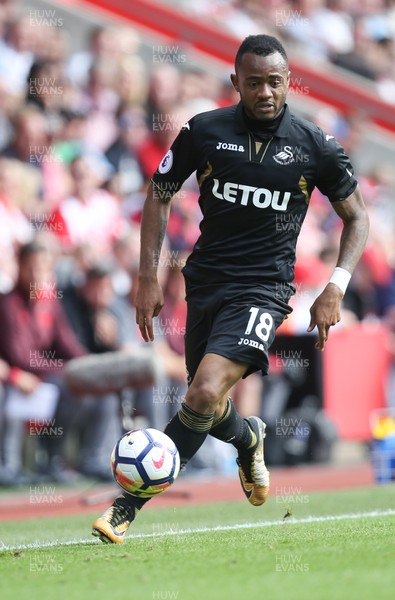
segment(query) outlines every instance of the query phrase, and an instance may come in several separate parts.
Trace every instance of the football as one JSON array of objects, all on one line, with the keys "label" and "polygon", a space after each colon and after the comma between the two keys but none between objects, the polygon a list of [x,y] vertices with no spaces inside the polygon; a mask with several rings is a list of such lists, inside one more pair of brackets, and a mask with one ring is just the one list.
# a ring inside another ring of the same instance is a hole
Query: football
[{"label": "football", "polygon": [[121,437],[114,447],[111,458],[112,473],[115,480],[122,489],[132,495],[144,498],[150,498],[166,490],[174,481],[178,475],[180,468],[180,459],[178,451],[174,443],[164,432],[151,428],[146,428],[129,431]]}]

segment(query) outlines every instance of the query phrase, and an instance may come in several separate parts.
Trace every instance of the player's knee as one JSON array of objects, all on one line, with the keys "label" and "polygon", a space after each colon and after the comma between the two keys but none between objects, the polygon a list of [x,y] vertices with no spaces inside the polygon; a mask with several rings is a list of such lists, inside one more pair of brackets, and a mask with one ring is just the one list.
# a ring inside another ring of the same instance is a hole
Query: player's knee
[{"label": "player's knee", "polygon": [[218,388],[209,382],[201,382],[203,383],[192,385],[190,387],[185,401],[191,408],[197,412],[203,413],[208,412],[214,412],[216,409],[218,404],[221,400],[221,396],[218,393]]}]

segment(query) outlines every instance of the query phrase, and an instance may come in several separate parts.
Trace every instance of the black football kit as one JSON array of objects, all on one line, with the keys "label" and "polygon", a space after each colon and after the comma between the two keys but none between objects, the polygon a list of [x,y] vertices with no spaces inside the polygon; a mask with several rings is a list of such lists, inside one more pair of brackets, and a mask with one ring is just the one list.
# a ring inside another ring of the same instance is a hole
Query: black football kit
[{"label": "black football kit", "polygon": [[201,233],[183,270],[188,308],[185,347],[187,369],[191,381],[204,354],[210,352],[250,365],[247,374],[260,369],[264,375],[268,367],[268,349],[274,338],[275,331],[291,310],[287,303],[294,292],[293,284],[296,241],[307,210],[312,190],[316,187],[333,202],[347,198],[357,186],[348,157],[334,138],[312,123],[293,114],[286,104],[280,117],[270,123],[260,123],[247,117],[240,104],[199,114],[185,124],[153,176],[154,188],[164,200],[169,199],[179,190],[186,179],[195,171],[200,190],[199,204],[203,215],[200,225]]}]

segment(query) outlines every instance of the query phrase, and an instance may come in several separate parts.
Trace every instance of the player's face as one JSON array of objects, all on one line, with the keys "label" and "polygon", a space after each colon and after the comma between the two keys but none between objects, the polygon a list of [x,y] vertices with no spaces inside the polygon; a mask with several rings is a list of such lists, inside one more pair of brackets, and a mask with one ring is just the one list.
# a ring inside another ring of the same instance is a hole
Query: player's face
[{"label": "player's face", "polygon": [[261,56],[250,53],[244,54],[235,75],[230,76],[235,89],[239,92],[245,111],[250,118],[263,122],[268,122],[274,119],[280,114],[285,102],[289,84],[290,73],[286,62],[280,53],[276,52],[267,56]]}]

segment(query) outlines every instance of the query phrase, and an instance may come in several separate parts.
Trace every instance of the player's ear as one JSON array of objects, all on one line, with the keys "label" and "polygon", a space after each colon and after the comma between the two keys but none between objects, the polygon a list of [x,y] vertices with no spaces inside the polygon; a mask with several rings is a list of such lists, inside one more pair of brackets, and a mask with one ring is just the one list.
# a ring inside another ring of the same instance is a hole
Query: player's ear
[{"label": "player's ear", "polygon": [[291,75],[291,71],[288,71],[287,76],[286,84],[287,90],[288,90],[290,83]]},{"label": "player's ear", "polygon": [[232,84],[234,88],[237,92],[240,92],[238,81],[238,78],[236,74],[231,74],[230,77]]}]

